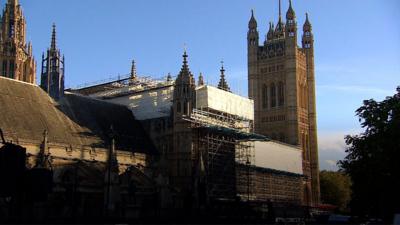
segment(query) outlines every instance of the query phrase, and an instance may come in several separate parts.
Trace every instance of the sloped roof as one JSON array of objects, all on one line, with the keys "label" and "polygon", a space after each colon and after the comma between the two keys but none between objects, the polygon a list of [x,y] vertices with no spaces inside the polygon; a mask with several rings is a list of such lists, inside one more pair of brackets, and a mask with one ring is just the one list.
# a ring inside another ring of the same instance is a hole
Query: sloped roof
[{"label": "sloped roof", "polygon": [[5,134],[6,138],[11,139],[15,142],[17,140],[21,140],[39,143],[43,140],[43,132],[47,129],[49,143],[70,145],[75,146],[102,148],[108,148],[110,128],[113,124],[115,135],[116,149],[146,153],[155,153],[155,147],[139,122],[135,118],[132,112],[124,106],[114,104],[70,93],[66,93],[64,98],[57,103],[50,97],[38,86],[2,77],[0,77],[0,127]]}]

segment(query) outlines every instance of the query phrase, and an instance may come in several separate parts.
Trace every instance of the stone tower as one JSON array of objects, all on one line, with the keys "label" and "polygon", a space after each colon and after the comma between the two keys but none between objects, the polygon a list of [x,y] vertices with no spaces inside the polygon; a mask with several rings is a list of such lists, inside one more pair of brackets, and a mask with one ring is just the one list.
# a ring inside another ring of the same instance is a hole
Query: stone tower
[{"label": "stone tower", "polygon": [[297,25],[296,16],[290,0],[286,16],[286,22],[282,21],[281,4],[279,0],[279,16],[277,24],[270,23],[264,43],[260,46],[256,20],[252,11],[248,29],[248,90],[249,97],[254,100],[255,114],[255,131],[276,140],[300,146],[303,151],[303,171],[307,178],[304,187],[304,203],[308,205],[317,205],[319,201],[319,174],[315,96],[314,59],[314,52],[312,28],[308,15],[303,27],[302,46],[297,45]]},{"label": "stone tower", "polygon": [[26,44],[26,24],[21,7],[18,2],[18,0],[8,0],[1,16],[0,45],[0,75],[6,77],[30,83],[35,83],[36,77],[36,66],[32,52],[32,47],[31,43]]},{"label": "stone tower", "polygon": [[63,97],[64,91],[64,57],[61,58],[61,54],[59,50],[56,45],[56,28],[53,23],[53,28],[51,40],[51,46],[47,51],[46,58],[43,52],[42,59],[41,85],[40,83],[41,88],[49,94],[53,99],[58,100]]},{"label": "stone tower", "polygon": [[178,188],[185,192],[191,190],[192,186],[192,158],[194,153],[193,151],[192,136],[190,124],[185,118],[189,118],[196,104],[196,96],[195,87],[196,89],[195,79],[189,69],[187,59],[188,56],[185,50],[183,57],[183,64],[180,72],[177,77],[174,85],[173,100],[173,150],[170,156],[171,165],[170,172],[171,183]]}]

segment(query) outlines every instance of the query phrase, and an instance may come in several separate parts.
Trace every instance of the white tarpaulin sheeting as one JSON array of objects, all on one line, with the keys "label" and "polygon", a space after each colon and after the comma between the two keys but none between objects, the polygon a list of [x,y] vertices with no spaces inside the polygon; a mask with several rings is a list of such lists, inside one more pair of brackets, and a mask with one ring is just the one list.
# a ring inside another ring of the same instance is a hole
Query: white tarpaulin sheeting
[{"label": "white tarpaulin sheeting", "polygon": [[204,108],[208,108],[219,111],[246,118],[250,120],[254,120],[254,104],[253,100],[222,90],[211,86],[206,85],[199,87],[196,91],[196,108],[199,109]]},{"label": "white tarpaulin sheeting", "polygon": [[107,101],[128,106],[129,109],[131,109],[136,119],[141,120],[151,119],[155,118],[166,117],[170,115],[171,108],[172,106],[173,86],[164,86],[166,87],[157,88],[144,91],[132,94],[126,96],[109,99]]},{"label": "white tarpaulin sheeting", "polygon": [[302,161],[302,153],[301,149],[295,146],[292,146],[285,144],[272,141],[244,141],[247,142],[251,142],[251,144],[254,144],[255,150],[255,165],[259,167],[267,168],[299,174],[303,174]]}]

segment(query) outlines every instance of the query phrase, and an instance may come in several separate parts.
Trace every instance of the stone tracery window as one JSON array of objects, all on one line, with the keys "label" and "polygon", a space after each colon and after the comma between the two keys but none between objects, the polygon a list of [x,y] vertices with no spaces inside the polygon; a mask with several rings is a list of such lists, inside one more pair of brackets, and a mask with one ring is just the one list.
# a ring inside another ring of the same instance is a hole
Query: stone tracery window
[{"label": "stone tracery window", "polygon": [[264,84],[262,88],[262,108],[264,108],[264,109],[268,107],[268,90],[267,85]]},{"label": "stone tracery window", "polygon": [[276,107],[276,87],[274,83],[272,83],[271,86],[270,91],[271,103],[271,107]]},{"label": "stone tracery window", "polygon": [[283,82],[279,82],[278,87],[278,104],[279,106],[283,106],[284,104],[284,94],[285,94],[284,90],[284,86]]}]

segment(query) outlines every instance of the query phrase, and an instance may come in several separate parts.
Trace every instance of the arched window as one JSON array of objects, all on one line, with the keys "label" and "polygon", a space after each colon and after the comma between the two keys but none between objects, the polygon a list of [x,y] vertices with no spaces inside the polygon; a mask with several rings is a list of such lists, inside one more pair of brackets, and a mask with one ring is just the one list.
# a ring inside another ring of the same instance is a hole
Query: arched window
[{"label": "arched window", "polygon": [[278,89],[278,104],[279,106],[283,106],[284,104],[284,86],[283,82],[279,82]]},{"label": "arched window", "polygon": [[301,146],[303,153],[303,159],[306,160],[307,158],[307,152],[305,146],[305,135],[302,131],[301,136]]},{"label": "arched window", "polygon": [[272,83],[271,86],[270,91],[271,103],[271,107],[275,107],[276,105],[276,88],[274,83]]},{"label": "arched window", "polygon": [[188,108],[188,102],[186,101],[184,102],[184,106],[183,113],[186,114],[187,114]]},{"label": "arched window", "polygon": [[310,160],[310,156],[309,145],[309,141],[308,134],[305,134],[305,143],[306,155],[306,159],[309,160]]},{"label": "arched window", "polygon": [[3,61],[2,70],[2,74],[3,76],[7,76],[7,60],[5,60]]},{"label": "arched window", "polygon": [[10,60],[10,64],[9,75],[10,78],[14,78],[15,72],[14,73],[15,65],[13,60]]},{"label": "arched window", "polygon": [[262,88],[262,108],[264,108],[264,109],[268,107],[268,90],[267,85],[264,84]]},{"label": "arched window", "polygon": [[177,104],[177,112],[180,113],[181,111],[181,104],[179,101]]}]

